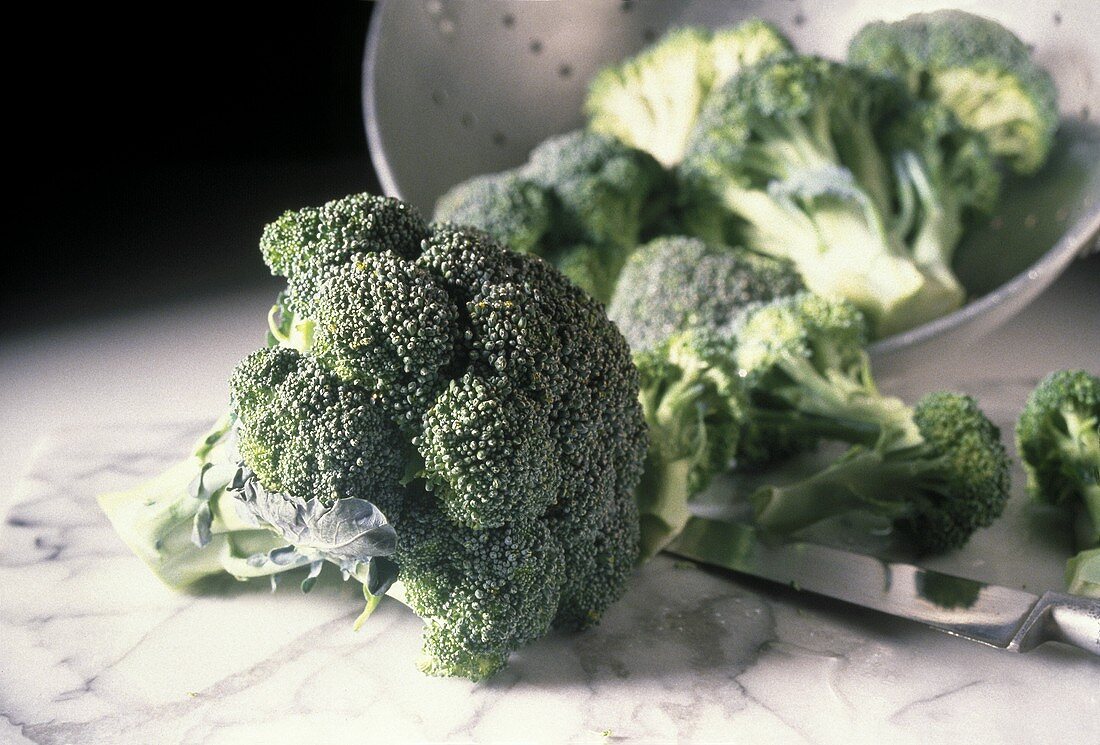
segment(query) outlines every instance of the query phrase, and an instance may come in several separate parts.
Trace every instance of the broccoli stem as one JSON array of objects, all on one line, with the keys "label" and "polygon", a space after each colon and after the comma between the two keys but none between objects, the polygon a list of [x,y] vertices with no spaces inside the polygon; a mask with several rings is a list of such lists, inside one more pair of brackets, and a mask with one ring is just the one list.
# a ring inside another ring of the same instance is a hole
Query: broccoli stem
[{"label": "broccoli stem", "polygon": [[1068,435],[1057,439],[1063,462],[1077,464],[1082,484],[1082,500],[1085,512],[1091,522],[1091,535],[1086,545],[1090,546],[1100,543],[1100,428],[1093,417],[1082,417],[1076,409],[1069,407],[1063,407],[1061,413]]},{"label": "broccoli stem", "polygon": [[653,446],[645,458],[643,475],[635,494],[639,510],[641,533],[639,563],[644,562],[655,555],[680,532],[691,516],[686,504],[693,493],[689,485],[694,464],[692,457],[673,459],[666,458]]},{"label": "broccoli stem", "polygon": [[[799,413],[810,415],[798,421],[804,427],[821,426],[820,435],[824,437],[837,437],[853,444],[874,444],[880,440],[884,448],[891,449],[914,447],[923,443],[924,439],[913,419],[912,410],[900,399],[879,394],[874,386],[866,363],[856,379],[830,368],[824,376],[807,357],[784,355],[779,362],[780,369],[795,382],[795,395],[790,396],[790,402]],[[866,441],[872,431],[877,435],[871,442]]]},{"label": "broccoli stem", "polygon": [[920,462],[907,457],[896,459],[884,458],[880,451],[857,448],[824,470],[804,480],[785,486],[766,486],[756,491],[751,497],[756,513],[756,521],[764,528],[783,533],[793,532],[837,515],[856,510],[865,510],[892,520],[904,515],[909,509],[910,498],[916,496],[918,484],[926,469],[934,469],[935,460]]},{"label": "broccoli stem", "polygon": [[[201,440],[193,455],[133,490],[99,495],[98,502],[126,544],[168,586],[178,589],[185,588],[206,577],[227,572],[239,578],[265,575],[272,573],[249,565],[247,559],[251,554],[264,553],[281,545],[285,542],[272,532],[247,523],[236,512],[232,504],[223,504],[224,489],[220,489],[206,502],[193,496],[189,488],[206,463],[228,461],[225,439],[231,420],[223,419]],[[211,510],[210,542],[201,547],[193,541],[195,518],[205,503]]]}]

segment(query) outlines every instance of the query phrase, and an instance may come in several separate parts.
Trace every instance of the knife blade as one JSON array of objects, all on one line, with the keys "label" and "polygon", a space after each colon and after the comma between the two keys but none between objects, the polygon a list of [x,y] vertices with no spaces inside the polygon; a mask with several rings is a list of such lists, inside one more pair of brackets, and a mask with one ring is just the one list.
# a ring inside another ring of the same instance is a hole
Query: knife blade
[{"label": "knife blade", "polygon": [[746,524],[694,517],[666,551],[692,561],[736,571],[931,626],[946,633],[1002,649],[1025,652],[1048,640],[1074,645],[1100,656],[1100,600],[1054,592],[1037,595],[1021,590],[990,584],[827,546],[803,542],[777,542]]}]

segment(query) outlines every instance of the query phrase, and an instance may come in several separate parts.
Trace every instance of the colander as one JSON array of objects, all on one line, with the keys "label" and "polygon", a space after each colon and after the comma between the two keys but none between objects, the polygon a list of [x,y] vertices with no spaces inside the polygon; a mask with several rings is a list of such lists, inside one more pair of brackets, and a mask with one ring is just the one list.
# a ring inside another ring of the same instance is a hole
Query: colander
[{"label": "colander", "polygon": [[[372,158],[384,190],[430,213],[438,196],[454,184],[473,175],[510,168],[523,162],[531,148],[550,135],[583,126],[582,104],[589,79],[603,67],[635,53],[671,27],[690,24],[717,27],[755,16],[772,20],[801,51],[843,58],[849,38],[864,24],[944,7],[943,3],[914,0],[884,3],[879,0],[768,0],[672,2],[548,1],[400,0],[376,4],[366,47],[363,86],[365,120]],[[897,374],[937,355],[957,354],[973,348],[971,343],[1022,308],[1054,279],[1076,255],[1089,252],[1100,233],[1100,4],[1097,0],[961,2],[951,6],[997,19],[1033,47],[1035,59],[1051,73],[1058,85],[1063,122],[1051,161],[1036,177],[1008,182],[998,213],[971,232],[957,254],[956,269],[971,299],[963,308],[937,320],[875,343],[871,350],[881,375]]]}]

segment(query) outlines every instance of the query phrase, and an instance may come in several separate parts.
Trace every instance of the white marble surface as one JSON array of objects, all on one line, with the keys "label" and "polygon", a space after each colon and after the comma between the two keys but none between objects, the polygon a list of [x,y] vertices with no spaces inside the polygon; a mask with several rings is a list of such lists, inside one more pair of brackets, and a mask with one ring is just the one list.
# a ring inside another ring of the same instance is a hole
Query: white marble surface
[{"label": "white marble surface", "polygon": [[[360,633],[350,631],[360,605],[354,587],[328,581],[304,597],[288,582],[273,596],[264,585],[229,584],[221,594],[197,598],[166,591],[116,538],[92,499],[100,491],[129,486],[185,451],[203,416],[222,407],[227,368],[256,343],[255,320],[268,302],[264,296],[206,299],[157,314],[64,330],[0,347],[0,463],[8,474],[24,472],[0,497],[11,508],[0,530],[0,743],[505,742],[599,742],[732,741],[758,743],[1100,742],[1100,661],[1076,650],[1048,645],[1026,656],[984,648],[918,626],[752,581],[678,566],[662,557],[638,574],[625,598],[596,630],[577,635],[554,635],[521,652],[506,671],[487,684],[425,678],[411,666],[419,645],[418,620],[396,603],[385,603]],[[1027,386],[981,381],[1034,378],[1055,367],[1084,366],[1100,371],[1100,256],[1081,262],[1024,314],[955,360],[941,360],[885,385],[910,396],[941,385],[974,388],[1003,420],[1020,403]],[[964,552],[938,560],[940,568],[1035,589],[1058,581],[1059,543],[1041,530],[1053,520],[1021,505]]]}]

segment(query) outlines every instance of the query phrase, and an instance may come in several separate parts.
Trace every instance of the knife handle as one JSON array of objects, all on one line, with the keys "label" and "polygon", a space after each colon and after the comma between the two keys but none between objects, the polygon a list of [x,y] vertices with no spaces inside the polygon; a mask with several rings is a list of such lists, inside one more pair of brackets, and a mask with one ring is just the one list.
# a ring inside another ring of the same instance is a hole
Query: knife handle
[{"label": "knife handle", "polygon": [[1026,652],[1047,641],[1055,641],[1076,646],[1100,657],[1100,600],[1061,593],[1047,592],[1036,603],[1010,645],[1010,649]]}]

